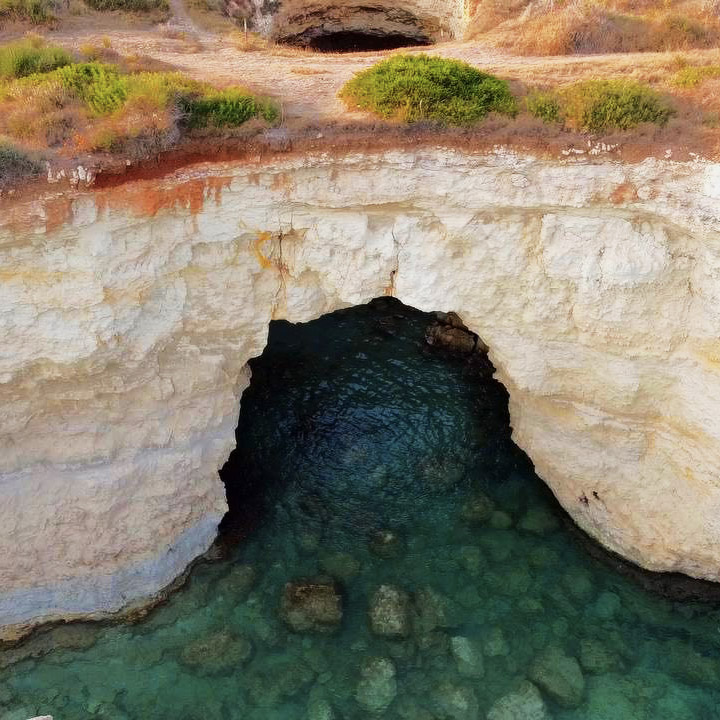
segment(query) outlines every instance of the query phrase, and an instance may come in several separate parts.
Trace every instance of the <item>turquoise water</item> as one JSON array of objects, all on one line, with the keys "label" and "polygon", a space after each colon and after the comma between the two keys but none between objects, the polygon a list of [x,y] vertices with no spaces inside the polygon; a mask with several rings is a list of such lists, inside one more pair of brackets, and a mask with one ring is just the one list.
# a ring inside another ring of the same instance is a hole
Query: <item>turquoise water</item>
[{"label": "turquoise water", "polygon": [[[24,720],[38,714],[53,714],[56,720],[88,718],[132,719],[355,720],[378,717],[394,720],[536,720],[708,720],[720,717],[720,610],[711,603],[670,601],[649,592],[589,555],[522,453],[510,443],[506,397],[485,360],[451,358],[423,344],[429,317],[393,302],[382,301],[325,317],[303,326],[273,323],[266,353],[253,363],[253,382],[243,398],[236,453],[223,471],[233,511],[224,528],[226,559],[196,566],[187,585],[139,623],[110,625],[76,624],[41,632],[22,648],[0,653],[0,719]],[[320,632],[291,630],[282,600],[286,583],[302,580],[330,591],[335,612]]]}]

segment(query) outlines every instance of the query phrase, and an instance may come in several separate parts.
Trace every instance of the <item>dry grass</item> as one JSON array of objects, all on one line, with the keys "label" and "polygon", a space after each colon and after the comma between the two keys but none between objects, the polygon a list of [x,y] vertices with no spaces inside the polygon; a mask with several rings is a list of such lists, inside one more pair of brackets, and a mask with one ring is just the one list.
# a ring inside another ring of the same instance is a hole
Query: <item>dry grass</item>
[{"label": "dry grass", "polygon": [[230,33],[238,29],[234,20],[227,16],[224,11],[224,4],[219,0],[186,0],[185,5],[186,10],[192,21],[197,27],[207,32],[222,35]]},{"label": "dry grass", "polygon": [[720,17],[714,7],[720,0],[669,0],[662,2],[651,0],[526,0],[502,4],[498,0],[480,0],[470,31],[470,37],[482,37],[486,41],[519,54],[536,55],[601,54],[627,52],[661,52],[716,47],[720,41]]},{"label": "dry grass", "polygon": [[290,72],[294,74],[308,76],[312,75],[329,74],[330,72],[329,70],[307,67],[301,67],[297,68],[291,68]]}]

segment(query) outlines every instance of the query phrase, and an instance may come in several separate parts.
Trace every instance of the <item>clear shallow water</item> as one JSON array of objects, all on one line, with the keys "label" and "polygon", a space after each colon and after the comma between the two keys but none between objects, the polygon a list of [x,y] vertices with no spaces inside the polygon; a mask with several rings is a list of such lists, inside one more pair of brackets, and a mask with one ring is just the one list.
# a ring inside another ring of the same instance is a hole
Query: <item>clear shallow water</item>
[{"label": "clear shallow water", "polygon": [[[132,625],[70,625],[38,634],[22,651],[28,658],[9,664],[18,651],[0,654],[0,719],[21,720],[46,712],[59,720],[86,718],[148,719],[357,720],[375,716],[357,700],[391,703],[379,717],[395,720],[483,720],[494,703],[529,676],[540,687],[547,715],[558,720],[708,720],[720,717],[720,611],[710,603],[672,602],[646,592],[588,555],[522,454],[510,442],[504,389],[489,379],[490,366],[448,358],[424,346],[422,338],[429,317],[390,302],[330,315],[306,326],[273,323],[268,349],[253,365],[254,381],[243,398],[238,450],[223,472],[236,513],[227,528],[228,536],[248,535],[222,562],[196,566],[188,585],[143,621]],[[333,634],[291,633],[278,614],[283,588],[291,580],[331,575],[341,581],[344,607],[341,627]],[[407,638],[391,639],[373,634],[368,621],[370,599],[382,583],[407,593],[410,627]],[[371,658],[385,658],[381,669],[394,668],[394,684],[367,662]],[[398,544],[378,547],[379,530],[394,531]],[[537,719],[543,715],[499,714],[491,720]]]}]

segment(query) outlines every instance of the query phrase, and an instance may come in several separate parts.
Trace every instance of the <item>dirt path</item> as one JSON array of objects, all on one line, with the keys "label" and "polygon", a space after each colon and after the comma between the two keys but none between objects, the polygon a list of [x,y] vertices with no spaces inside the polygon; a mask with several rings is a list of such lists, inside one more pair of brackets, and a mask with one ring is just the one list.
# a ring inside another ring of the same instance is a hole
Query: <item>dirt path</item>
[{"label": "dirt path", "polygon": [[[345,54],[317,53],[275,46],[266,50],[242,51],[226,36],[216,35],[196,27],[181,0],[170,0],[172,16],[167,25],[144,30],[80,30],[70,34],[52,33],[53,40],[77,48],[88,43],[98,43],[104,37],[110,38],[113,48],[124,54],[143,54],[171,65],[197,79],[220,85],[239,84],[276,99],[282,104],[284,118],[308,122],[326,120],[330,118],[353,119],[337,97],[338,91],[354,73],[371,65],[388,55],[389,51]],[[546,57],[517,57],[477,43],[449,42],[429,48],[411,48],[406,52],[427,52],[463,60],[484,70],[534,85],[553,84],[583,77],[612,74],[642,76],[673,65],[675,53]],[[712,52],[693,51],[685,56],[702,58]]]}]

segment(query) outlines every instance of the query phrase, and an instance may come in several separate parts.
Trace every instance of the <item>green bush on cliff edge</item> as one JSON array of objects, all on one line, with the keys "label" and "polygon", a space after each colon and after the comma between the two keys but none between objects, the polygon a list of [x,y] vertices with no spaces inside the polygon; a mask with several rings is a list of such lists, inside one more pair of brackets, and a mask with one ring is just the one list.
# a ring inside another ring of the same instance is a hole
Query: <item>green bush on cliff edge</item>
[{"label": "green bush on cliff edge", "polygon": [[517,103],[505,81],[480,71],[463,62],[420,54],[416,55],[399,54],[382,61],[368,69],[357,74],[341,89],[341,96],[349,106],[371,111],[384,118],[410,123],[421,121],[430,121],[445,125],[468,126],[480,121],[492,111],[513,116],[517,113]]}]

